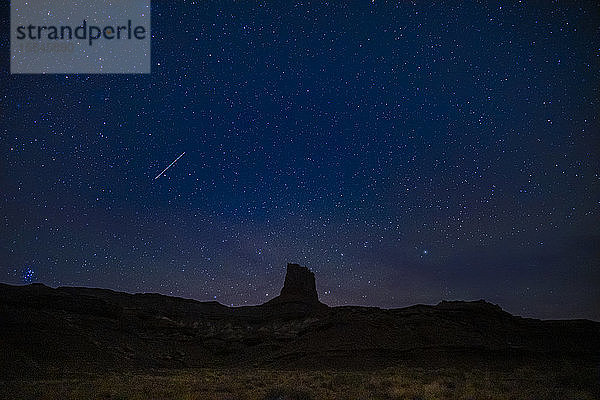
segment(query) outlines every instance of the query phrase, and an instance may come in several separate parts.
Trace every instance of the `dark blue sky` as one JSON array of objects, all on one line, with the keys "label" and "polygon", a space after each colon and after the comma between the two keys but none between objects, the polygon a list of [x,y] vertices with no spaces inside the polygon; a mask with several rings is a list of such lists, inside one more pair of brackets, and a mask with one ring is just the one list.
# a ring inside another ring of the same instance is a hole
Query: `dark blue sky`
[{"label": "dark blue sky", "polygon": [[[354,304],[394,307],[456,299],[487,299],[518,315],[546,318],[600,318],[600,172],[599,157],[600,8],[593,2],[505,2],[486,5],[471,3],[313,2],[152,1],[152,75],[9,75],[9,4],[1,6],[0,145],[0,281],[14,284],[35,281],[51,285],[95,286],[134,292],[156,292],[237,305],[263,303],[279,293],[287,262],[297,262],[315,270],[320,299],[329,305]],[[185,155],[157,180],[153,178],[184,151]]]}]

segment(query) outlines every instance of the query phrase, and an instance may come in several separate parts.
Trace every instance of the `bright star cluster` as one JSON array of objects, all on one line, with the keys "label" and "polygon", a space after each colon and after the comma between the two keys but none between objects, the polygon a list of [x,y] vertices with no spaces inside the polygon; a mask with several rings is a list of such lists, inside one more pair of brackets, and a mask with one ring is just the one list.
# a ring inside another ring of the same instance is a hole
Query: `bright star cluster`
[{"label": "bright star cluster", "polygon": [[33,283],[36,279],[36,275],[34,270],[28,267],[24,267],[21,272],[21,276],[22,282],[27,284],[29,283]]},{"label": "bright star cluster", "polygon": [[[14,284],[32,282],[34,275],[41,284],[102,287],[133,292],[156,292],[234,305],[259,304],[280,293],[287,261],[303,264],[315,271],[320,299],[330,305],[356,304],[389,308],[451,300],[487,299],[516,314],[544,318],[600,318],[600,231],[599,96],[600,68],[599,9],[591,0],[573,3],[516,1],[489,4],[432,2],[260,2],[180,1],[152,3],[152,75],[9,75],[9,57],[2,57],[0,95],[0,207],[0,281]],[[8,55],[8,5],[2,5],[0,51]],[[185,152],[184,156],[158,176],[170,163]]]}]

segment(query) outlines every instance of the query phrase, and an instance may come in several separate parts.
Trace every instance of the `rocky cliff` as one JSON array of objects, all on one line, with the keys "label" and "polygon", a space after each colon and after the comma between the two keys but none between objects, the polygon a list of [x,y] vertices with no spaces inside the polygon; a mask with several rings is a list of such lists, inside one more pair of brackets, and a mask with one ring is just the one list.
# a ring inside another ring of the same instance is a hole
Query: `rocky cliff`
[{"label": "rocky cliff", "polygon": [[316,286],[314,273],[307,268],[296,264],[288,263],[284,284],[279,296],[275,297],[265,305],[275,305],[286,304],[290,307],[292,303],[299,303],[307,308],[311,308],[328,307],[319,301]]},{"label": "rocky cliff", "polygon": [[289,264],[281,295],[263,305],[237,308],[227,307],[215,302],[202,302],[153,294],[130,294],[101,289],[60,287],[52,288],[39,284],[24,286],[0,285],[0,379],[28,376],[42,377],[73,372],[128,369],[206,367],[345,368],[386,368],[397,364],[432,365],[436,363],[479,362],[505,363],[509,360],[529,360],[589,362],[600,362],[600,323],[586,320],[546,321],[516,317],[485,301],[467,302],[457,301],[387,310],[369,307],[329,307],[319,302],[313,273],[295,264]]}]

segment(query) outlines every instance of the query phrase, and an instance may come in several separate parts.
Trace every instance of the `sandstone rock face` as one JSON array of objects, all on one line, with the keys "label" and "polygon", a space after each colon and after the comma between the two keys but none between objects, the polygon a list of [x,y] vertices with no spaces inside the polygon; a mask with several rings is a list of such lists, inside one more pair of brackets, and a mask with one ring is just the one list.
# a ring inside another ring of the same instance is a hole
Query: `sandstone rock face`
[{"label": "sandstone rock face", "polygon": [[314,273],[307,268],[296,264],[288,263],[284,286],[280,293],[279,299],[283,301],[293,301],[314,302],[318,302],[318,295],[316,289],[315,278]]},{"label": "sandstone rock face", "polygon": [[263,305],[270,307],[275,306],[283,312],[294,314],[295,313],[309,313],[318,309],[327,308],[327,306],[320,302],[317,295],[314,273],[307,268],[296,264],[288,263],[284,285],[279,295]]},{"label": "sandstone rock face", "polygon": [[154,371],[158,368],[309,368],[385,369],[393,366],[413,365],[431,370],[433,365],[452,367],[472,362],[473,368],[489,365],[522,367],[524,362],[556,364],[597,366],[600,359],[600,322],[581,320],[543,321],[512,316],[497,306],[483,301],[470,302],[454,301],[389,310],[359,306],[328,307],[317,300],[314,275],[307,269],[291,263],[280,296],[262,305],[231,308],[215,302],[203,302],[154,294],[131,294],[91,288],[52,288],[41,285],[15,286],[0,284],[0,380],[56,379],[57,373],[96,373],[106,371]]}]

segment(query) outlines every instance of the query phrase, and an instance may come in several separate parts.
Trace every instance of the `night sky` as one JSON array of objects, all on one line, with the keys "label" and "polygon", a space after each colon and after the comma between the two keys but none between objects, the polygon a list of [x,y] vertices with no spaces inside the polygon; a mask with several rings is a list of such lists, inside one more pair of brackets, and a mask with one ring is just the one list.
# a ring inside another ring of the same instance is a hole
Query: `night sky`
[{"label": "night sky", "polygon": [[[600,9],[593,1],[469,3],[354,1],[325,2],[181,1],[152,1],[152,75],[9,75],[9,5],[4,1],[0,11],[0,282],[12,284],[39,282],[51,286],[92,286],[130,292],[155,292],[236,306],[263,303],[280,293],[287,261],[302,264],[315,271],[320,299],[326,304],[398,307],[449,300],[487,299],[514,314],[543,318],[600,318]],[[184,155],[158,179],[153,179],[184,151]]]}]

